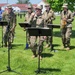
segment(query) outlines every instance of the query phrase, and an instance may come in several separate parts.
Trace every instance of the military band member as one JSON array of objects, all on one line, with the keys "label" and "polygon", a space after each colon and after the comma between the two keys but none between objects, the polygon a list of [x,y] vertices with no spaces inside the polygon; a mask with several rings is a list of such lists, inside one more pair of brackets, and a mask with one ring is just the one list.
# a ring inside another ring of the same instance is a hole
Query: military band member
[{"label": "military band member", "polygon": [[[5,12],[4,12],[2,17],[3,21],[7,21],[8,23],[8,25],[3,27],[4,37],[4,42],[6,48],[8,43],[8,37],[11,37],[10,38],[10,41],[9,42],[12,43],[14,38],[14,33],[16,25],[16,16],[13,11],[12,8],[11,4],[10,6],[9,4],[7,7],[7,11],[6,9]],[[9,27],[9,31],[8,33],[8,29]],[[11,34],[8,36],[9,33]]]},{"label": "military band member", "polygon": [[72,12],[68,9],[68,5],[63,4],[62,8],[63,8],[62,12],[61,13],[61,31],[62,39],[63,47],[61,48],[65,48],[66,46],[66,50],[70,50],[70,40],[72,32],[72,22],[74,18],[73,19],[73,15]]},{"label": "military band member", "polygon": [[[38,37],[34,36],[31,36],[30,40],[31,44],[30,44],[33,54],[32,58],[33,56],[33,58],[37,56],[38,56],[38,46],[40,46],[40,55],[43,49],[43,37],[42,36]],[[41,6],[37,6],[35,10],[35,12],[32,24],[33,26],[31,27],[44,27],[44,20],[42,16],[42,11]],[[40,39],[40,45],[38,40],[38,39]],[[40,58],[41,59],[42,59],[41,55]],[[33,14],[32,15],[33,17]]]},{"label": "military band member", "polygon": [[[33,10],[33,6],[31,5],[29,5],[28,8],[28,10],[25,16],[25,22],[29,24],[33,24],[32,23],[32,19],[34,17],[30,14],[34,14]],[[26,36],[27,40],[28,46],[30,46],[30,37],[28,31],[27,33],[27,38]],[[33,25],[31,25],[31,26],[32,26]]]},{"label": "military band member", "polygon": [[[44,25],[46,28],[48,24],[53,24],[53,20],[55,20],[55,18],[54,11],[51,9],[50,4],[47,3],[45,4],[46,10],[43,14],[44,20]],[[44,47],[48,47],[52,45],[52,36],[48,36],[47,35],[46,40],[47,45]]]},{"label": "military band member", "polygon": [[25,22],[30,23],[32,22],[32,18],[34,18],[30,15],[33,13],[33,7],[34,6],[30,5],[28,6],[28,10],[25,16]]}]

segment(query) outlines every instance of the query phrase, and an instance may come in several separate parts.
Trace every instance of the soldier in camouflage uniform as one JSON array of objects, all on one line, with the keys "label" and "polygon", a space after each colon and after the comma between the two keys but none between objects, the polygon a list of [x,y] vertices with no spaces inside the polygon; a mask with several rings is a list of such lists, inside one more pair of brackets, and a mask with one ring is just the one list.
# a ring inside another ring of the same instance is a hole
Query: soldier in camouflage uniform
[{"label": "soldier in camouflage uniform", "polygon": [[[30,46],[32,50],[33,54],[33,58],[37,56],[38,55],[37,51],[38,53],[38,46],[40,46],[40,55],[43,49],[43,37],[42,36],[38,37],[34,36],[31,36],[30,41],[31,42]],[[31,27],[44,27],[44,20],[41,13],[42,11],[41,10],[41,6],[37,6],[36,9],[35,13],[36,12],[37,13],[31,15],[34,16],[33,21],[31,25],[33,26]],[[40,43],[39,45],[39,40],[37,39],[40,39]],[[41,60],[41,55],[40,58]]]},{"label": "soldier in camouflage uniform", "polygon": [[32,22],[32,18],[34,18],[30,15],[33,13],[33,7],[32,6],[28,6],[28,11],[25,16],[25,22],[27,23],[31,23]]},{"label": "soldier in camouflage uniform", "polygon": [[[44,25],[46,28],[48,24],[53,24],[53,20],[55,20],[55,18],[54,11],[53,11],[48,3],[45,4],[46,10],[43,14],[44,20]],[[51,44],[52,46],[52,36],[47,36],[46,39],[47,46],[46,44],[45,48],[50,46]]]},{"label": "soldier in camouflage uniform", "polygon": [[[34,17],[30,15],[35,13],[33,13],[33,9],[32,5],[29,5],[28,7],[28,11],[25,16],[25,22],[31,24],[32,23],[32,19]],[[27,33],[27,38],[26,36],[27,40],[27,43],[30,47],[30,37],[28,31]]]},{"label": "soldier in camouflage uniform", "polygon": [[[7,21],[8,23],[8,25],[3,27],[4,32],[3,30],[4,33],[4,43],[6,47],[8,43],[8,37],[11,37],[10,38],[9,42],[12,43],[14,38],[14,33],[16,25],[16,16],[13,11],[12,8],[12,7],[13,6],[9,5],[8,4],[7,9],[3,14],[2,16],[4,17],[2,17],[3,21]],[[9,27],[9,31],[8,33],[8,29]],[[10,35],[9,34],[10,32]],[[8,35],[9,35],[9,36],[8,36]]]},{"label": "soldier in camouflage uniform", "polygon": [[61,32],[62,38],[63,48],[67,47],[66,48],[66,50],[70,50],[70,39],[72,32],[72,21],[74,20],[72,12],[68,9],[68,5],[63,4],[62,8],[63,8],[62,12],[61,13]]}]

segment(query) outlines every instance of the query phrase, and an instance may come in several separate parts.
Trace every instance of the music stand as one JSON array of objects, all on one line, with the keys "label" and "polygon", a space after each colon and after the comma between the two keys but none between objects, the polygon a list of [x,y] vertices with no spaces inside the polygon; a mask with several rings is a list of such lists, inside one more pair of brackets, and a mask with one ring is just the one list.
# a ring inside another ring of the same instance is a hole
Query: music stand
[{"label": "music stand", "polygon": [[[32,27],[30,28],[26,28],[28,31],[30,36],[40,36],[38,37],[43,36],[51,36],[51,29],[47,28],[38,28]],[[41,69],[40,71],[40,44],[38,50],[38,56],[39,54],[38,59],[38,70],[37,68],[36,73],[40,73]],[[40,38],[39,40],[39,45],[40,43]]]},{"label": "music stand", "polygon": [[[19,23],[20,27],[27,28],[27,27],[31,27],[32,26],[28,23]],[[26,31],[26,45],[24,49],[28,49],[29,47],[28,46],[27,35],[27,29]]]},{"label": "music stand", "polygon": [[[21,75],[22,74],[11,69],[10,64],[10,51],[11,47],[9,46],[11,46],[10,37],[10,19],[7,23],[8,25],[7,29],[8,27],[8,63],[7,70],[5,70],[1,72],[0,73],[7,72],[5,71],[14,72]],[[5,22],[0,22],[3,23]]]},{"label": "music stand", "polygon": [[[58,24],[49,24],[46,26],[52,29],[52,40],[53,38],[53,28],[60,28],[60,25]],[[52,43],[51,44],[51,48],[52,46],[51,50],[52,52],[53,48]],[[52,41],[53,43],[53,40]],[[55,51],[54,50],[54,52],[55,52]]]},{"label": "music stand", "polygon": [[60,25],[58,24],[49,24],[46,26],[53,29],[54,28],[60,28]]},{"label": "music stand", "polygon": [[1,47],[3,47],[3,26],[7,26],[8,22],[7,24],[7,21],[0,21],[0,26],[2,26],[2,43],[1,41],[2,45]]}]

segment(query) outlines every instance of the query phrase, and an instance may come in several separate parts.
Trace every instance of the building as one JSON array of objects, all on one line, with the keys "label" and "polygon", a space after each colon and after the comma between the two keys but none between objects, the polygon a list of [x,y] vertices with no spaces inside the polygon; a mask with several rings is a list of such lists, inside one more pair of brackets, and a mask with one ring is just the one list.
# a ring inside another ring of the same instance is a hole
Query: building
[{"label": "building", "polygon": [[[26,12],[28,8],[28,4],[12,4],[12,7],[15,12]],[[2,10],[5,10],[5,7],[6,9],[8,4],[6,3],[3,4],[0,4],[0,8],[1,6]],[[36,8],[37,4],[33,4],[33,8]]]},{"label": "building", "polygon": [[11,5],[15,8],[18,7],[21,11],[22,12],[27,11],[28,5],[26,4],[13,4]]},{"label": "building", "polygon": [[1,9],[4,10],[6,5],[7,5],[7,3],[3,3],[1,4],[0,5]]}]

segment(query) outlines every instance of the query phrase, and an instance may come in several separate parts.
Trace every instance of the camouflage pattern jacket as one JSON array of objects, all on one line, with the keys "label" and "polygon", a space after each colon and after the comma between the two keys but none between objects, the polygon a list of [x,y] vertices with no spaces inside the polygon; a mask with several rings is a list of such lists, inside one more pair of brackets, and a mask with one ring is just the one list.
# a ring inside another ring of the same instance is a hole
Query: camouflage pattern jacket
[{"label": "camouflage pattern jacket", "polygon": [[66,23],[66,27],[72,27],[72,22],[74,19],[73,14],[70,10],[66,10],[68,11],[64,13],[64,9],[61,13],[61,20],[63,20],[64,16],[67,20]]},{"label": "camouflage pattern jacket", "polygon": [[41,13],[38,17],[35,13],[35,15],[33,19],[32,25],[34,25],[31,27],[44,27],[44,20],[42,15]]},{"label": "camouflage pattern jacket", "polygon": [[55,16],[53,10],[51,9],[48,13],[46,10],[43,14],[44,21],[44,25],[47,26],[47,24],[52,24],[53,22],[54,19],[55,21]]},{"label": "camouflage pattern jacket", "polygon": [[9,13],[4,12],[2,16],[2,20],[5,21],[9,22],[8,23],[9,26],[10,24],[10,30],[11,28],[15,29],[16,25],[16,15],[12,12],[8,14]]}]

